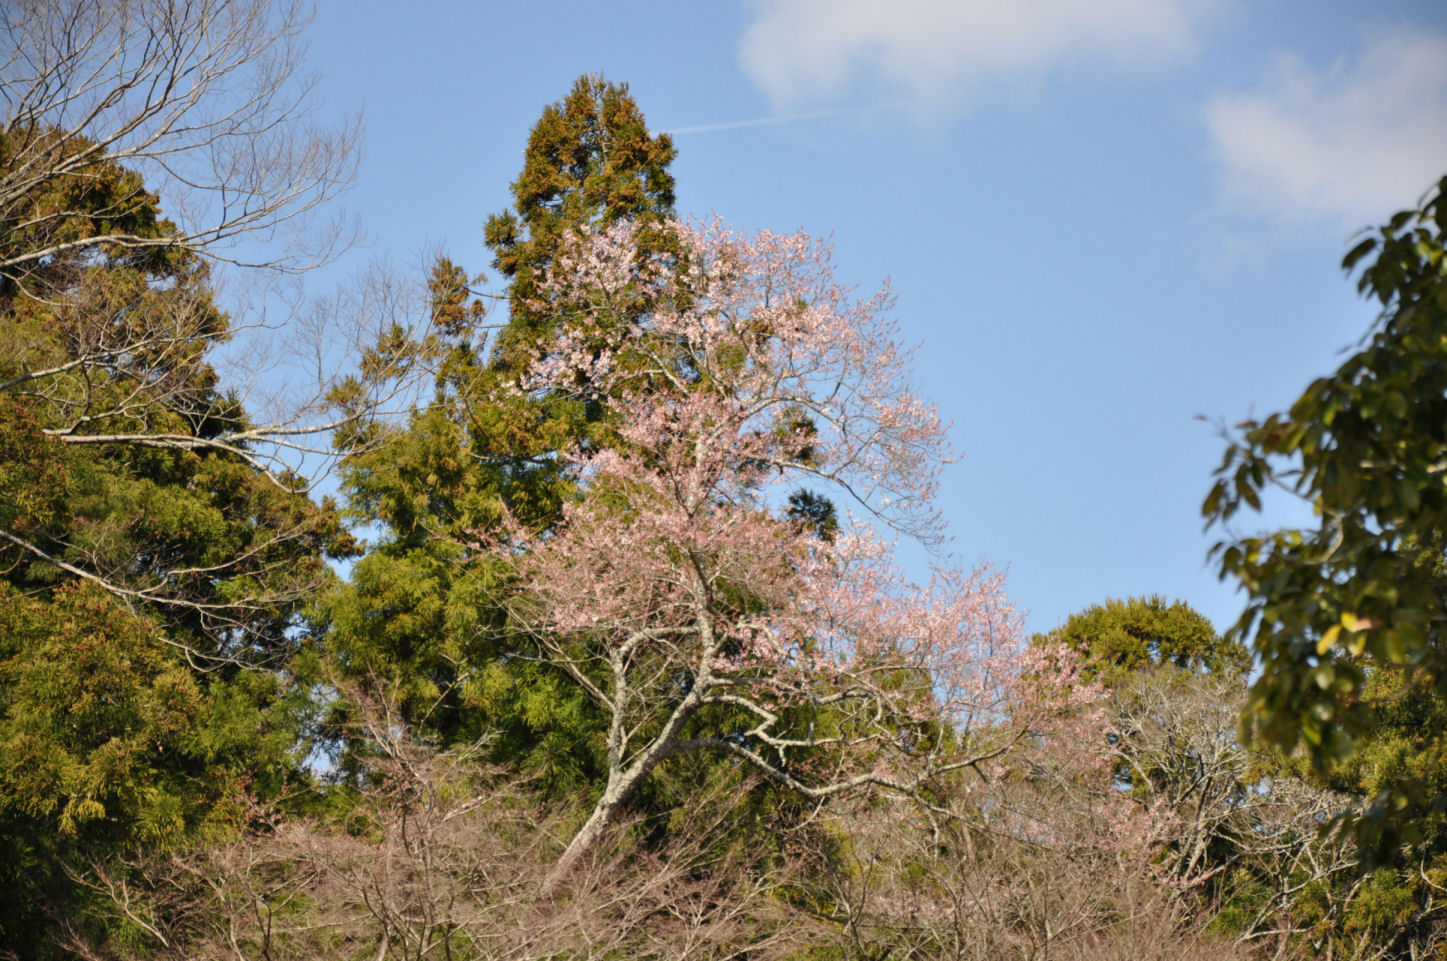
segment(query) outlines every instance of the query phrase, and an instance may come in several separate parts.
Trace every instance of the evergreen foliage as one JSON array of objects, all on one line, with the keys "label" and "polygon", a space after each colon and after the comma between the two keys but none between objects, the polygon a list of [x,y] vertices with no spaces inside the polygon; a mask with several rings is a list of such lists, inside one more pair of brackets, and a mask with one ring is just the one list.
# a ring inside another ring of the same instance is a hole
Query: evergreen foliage
[{"label": "evergreen foliage", "polygon": [[588,436],[604,412],[603,399],[523,394],[505,389],[560,335],[573,308],[549,301],[540,283],[568,234],[624,220],[641,225],[649,255],[662,252],[670,242],[660,226],[673,209],[672,148],[666,135],[650,136],[642,113],[625,88],[596,76],[583,76],[564,100],[547,107],[532,131],[521,174],[513,185],[514,207],[487,220],[486,236],[506,283],[506,323],[488,326],[485,304],[473,290],[482,280],[444,258],[429,277],[429,306],[439,366],[433,400],[398,426],[376,425],[381,444],[349,461],[344,474],[351,518],[381,530],[344,589],[324,602],[331,643],[346,676],[398,689],[406,719],[448,742],[494,731],[496,749],[555,790],[578,787],[599,777],[601,742],[589,703],[551,668],[526,657],[529,648],[512,635],[494,601],[508,578],[507,565],[470,558],[476,532],[495,529],[504,511],[530,527],[547,527],[574,491],[556,452]]},{"label": "evergreen foliage", "polygon": [[1220,637],[1206,617],[1179,600],[1168,604],[1159,596],[1110,599],[1073,614],[1063,625],[1048,635],[1049,640],[1061,642],[1082,653],[1087,673],[1112,687],[1134,672],[1154,665],[1171,665],[1182,670],[1236,676],[1244,673],[1249,665],[1249,654],[1241,644]]},{"label": "evergreen foliage", "polygon": [[492,365],[516,377],[529,366],[537,352],[556,339],[559,326],[568,322],[569,305],[553,302],[540,285],[570,232],[625,221],[639,226],[639,261],[672,250],[671,234],[658,228],[673,214],[674,182],[668,168],[677,155],[668,134],[650,135],[644,116],[624,84],[613,84],[600,75],[579,76],[566,98],[547,107],[530,134],[522,172],[512,185],[513,207],[486,220],[485,239],[495,256],[494,265],[508,282],[509,319],[493,351]]},{"label": "evergreen foliage", "polygon": [[[219,391],[207,355],[228,333],[227,317],[211,300],[208,265],[195,253],[158,243],[134,249],[99,240],[120,223],[137,238],[161,241],[174,229],[137,176],[101,156],[32,195],[22,216],[38,223],[55,207],[77,210],[64,227],[68,253],[33,262],[0,280],[0,807],[5,862],[14,873],[0,889],[0,939],[42,938],[61,918],[85,916],[86,889],[71,879],[88,865],[140,845],[160,852],[239,829],[256,799],[277,797],[298,774],[297,747],[306,710],[295,682],[307,671],[300,613],[333,578],[324,558],[345,556],[354,548],[336,512],[257,468],[244,448],[233,452],[207,444],[247,418],[238,399]],[[7,254],[18,260],[23,231],[9,230]]]},{"label": "evergreen foliage", "polygon": [[[1349,755],[1355,743],[1372,736],[1383,708],[1426,694],[1447,697],[1447,653],[1440,636],[1447,619],[1447,596],[1441,572],[1443,518],[1447,500],[1440,473],[1447,454],[1447,371],[1441,348],[1447,335],[1447,183],[1444,179],[1416,210],[1403,211],[1352,248],[1342,264],[1348,272],[1362,266],[1357,288],[1380,304],[1382,312],[1364,344],[1333,373],[1314,381],[1290,409],[1244,425],[1231,442],[1203,509],[1208,521],[1224,524],[1244,507],[1259,508],[1263,493],[1271,486],[1286,486],[1311,504],[1318,519],[1315,528],[1278,530],[1259,536],[1228,536],[1215,547],[1222,577],[1240,581],[1249,601],[1231,636],[1252,641],[1261,669],[1245,719],[1253,731],[1287,751],[1303,743],[1318,771]],[[1398,776],[1382,784],[1361,826],[1363,839],[1384,857],[1401,841],[1421,841],[1432,830],[1422,818],[1447,806],[1447,796],[1427,778],[1401,767]]]},{"label": "evergreen foliage", "polygon": [[[0,880],[0,954],[25,958],[74,957],[68,941],[97,931],[134,929],[102,920],[115,892],[100,881],[99,869],[141,851],[160,857],[239,833],[260,805],[286,798],[308,781],[301,762],[315,658],[303,612],[335,578],[326,561],[351,555],[356,547],[333,504],[313,501],[276,452],[296,449],[312,425],[254,423],[244,398],[222,383],[213,359],[237,328],[215,298],[214,274],[226,243],[287,224],[345,184],[353,140],[302,123],[304,93],[291,86],[298,13],[263,0],[101,3],[43,0],[0,9],[0,87],[8,107],[0,126]],[[300,243],[273,264],[301,270]],[[168,213],[151,177],[174,188]],[[363,381],[354,379],[354,411],[362,410]]]}]

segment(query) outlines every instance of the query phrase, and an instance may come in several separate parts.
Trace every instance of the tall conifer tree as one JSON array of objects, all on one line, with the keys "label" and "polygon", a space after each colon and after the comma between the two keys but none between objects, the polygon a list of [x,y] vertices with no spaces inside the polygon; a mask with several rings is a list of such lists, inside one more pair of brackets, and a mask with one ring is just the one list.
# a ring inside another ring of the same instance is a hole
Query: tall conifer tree
[{"label": "tall conifer tree", "polygon": [[334,650],[352,677],[383,682],[400,697],[406,719],[445,742],[494,735],[496,750],[558,788],[597,776],[598,746],[585,734],[590,706],[554,670],[514,655],[501,615],[488,601],[507,572],[497,564],[464,563],[473,532],[496,526],[504,508],[527,526],[547,527],[573,490],[553,454],[570,443],[585,442],[604,405],[551,396],[522,397],[501,388],[518,377],[576,315],[568,304],[551,301],[540,283],[570,233],[628,219],[648,231],[647,251],[666,253],[666,234],[647,230],[673,213],[672,145],[666,135],[650,135],[643,114],[626,89],[599,76],[582,76],[564,99],[547,107],[531,133],[522,172],[512,186],[513,206],[487,220],[486,238],[505,283],[508,317],[490,345],[482,302],[472,291],[479,279],[445,258],[437,263],[429,282],[430,309],[441,361],[433,402],[391,432],[390,442],[350,461],[345,478],[354,517],[383,531],[369,554],[357,565],[346,588],[326,602]]},{"label": "tall conifer tree", "polygon": [[512,186],[513,207],[488,219],[484,238],[495,256],[494,265],[508,281],[509,320],[498,339],[491,362],[497,368],[515,373],[556,336],[558,326],[567,320],[571,311],[546,295],[539,285],[570,232],[627,220],[642,227],[640,255],[665,252],[670,242],[662,231],[649,230],[673,215],[674,181],[668,168],[677,154],[667,134],[650,135],[643,115],[624,84],[613,84],[598,74],[579,77],[567,97],[547,107],[530,134],[523,170]]}]

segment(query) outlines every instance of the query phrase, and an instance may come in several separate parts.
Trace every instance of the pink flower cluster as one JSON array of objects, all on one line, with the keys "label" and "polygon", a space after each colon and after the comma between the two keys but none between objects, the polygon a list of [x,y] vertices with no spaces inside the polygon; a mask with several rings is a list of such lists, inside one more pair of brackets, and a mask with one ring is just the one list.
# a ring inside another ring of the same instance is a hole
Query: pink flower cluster
[{"label": "pink flower cluster", "polygon": [[[1069,653],[1028,647],[998,572],[940,569],[926,586],[909,584],[893,564],[891,544],[871,532],[882,527],[935,543],[944,535],[933,498],[948,451],[945,424],[909,387],[909,351],[899,346],[887,290],[859,300],[833,279],[828,247],[803,235],[739,236],[717,224],[673,224],[677,257],[641,259],[630,224],[574,237],[544,285],[550,303],[571,305],[564,335],[538,358],[518,390],[607,399],[602,440],[561,453],[585,494],[566,508],[560,527],[500,547],[520,573],[515,618],[610,714],[609,753],[619,784],[683,750],[712,749],[734,754],[801,791],[823,794],[870,782],[906,789],[947,768],[982,762],[1054,724],[1086,724],[1097,690],[1082,683]],[[787,493],[805,487],[824,492],[847,519],[833,534],[812,529],[784,510]]]}]

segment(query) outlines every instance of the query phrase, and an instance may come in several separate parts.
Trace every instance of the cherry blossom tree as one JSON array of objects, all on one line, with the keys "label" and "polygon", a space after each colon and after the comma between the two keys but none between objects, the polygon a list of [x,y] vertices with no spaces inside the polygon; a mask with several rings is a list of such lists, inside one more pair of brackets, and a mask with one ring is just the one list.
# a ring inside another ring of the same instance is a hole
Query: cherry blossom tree
[{"label": "cherry blossom tree", "polygon": [[[908,583],[894,566],[887,531],[939,544],[944,532],[932,499],[947,452],[946,425],[909,387],[909,351],[900,346],[887,290],[859,300],[833,278],[828,247],[803,235],[740,236],[720,226],[673,224],[679,255],[667,260],[640,254],[630,224],[575,238],[546,283],[553,301],[579,305],[583,315],[537,359],[515,390],[600,404],[611,412],[600,435],[560,453],[585,494],[565,509],[561,524],[537,533],[510,522],[481,543],[489,555],[511,560],[517,575],[506,603],[514,629],[589,694],[606,716],[607,781],[601,798],[558,862],[550,883],[559,882],[663,760],[689,752],[716,751],[810,799],[870,787],[927,800],[932,779],[972,765],[984,777],[987,764],[1053,721],[1081,724],[1094,693],[1066,651],[1027,647],[997,572],[941,567],[924,587]],[[850,509],[842,526],[810,523],[800,497],[833,512],[835,499]]]}]

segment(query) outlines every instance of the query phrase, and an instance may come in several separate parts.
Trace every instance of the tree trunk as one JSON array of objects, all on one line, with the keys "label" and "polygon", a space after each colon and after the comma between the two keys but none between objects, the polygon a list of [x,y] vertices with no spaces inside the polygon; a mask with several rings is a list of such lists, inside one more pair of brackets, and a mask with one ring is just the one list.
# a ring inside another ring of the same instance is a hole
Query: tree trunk
[{"label": "tree trunk", "polygon": [[544,897],[551,897],[571,872],[576,863],[598,840],[609,825],[630,791],[621,790],[617,784],[610,784],[595,806],[589,818],[573,837],[545,878],[541,892]]}]

